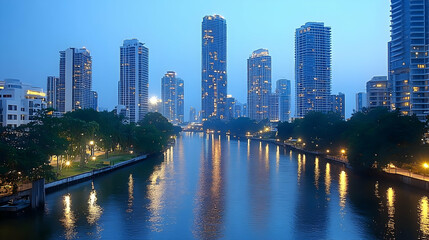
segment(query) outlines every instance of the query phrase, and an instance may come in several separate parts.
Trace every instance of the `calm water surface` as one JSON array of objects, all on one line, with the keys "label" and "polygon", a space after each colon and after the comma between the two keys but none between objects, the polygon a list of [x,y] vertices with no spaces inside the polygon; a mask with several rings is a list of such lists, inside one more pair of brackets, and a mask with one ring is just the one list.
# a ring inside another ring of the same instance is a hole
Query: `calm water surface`
[{"label": "calm water surface", "polygon": [[429,194],[403,185],[356,175],[345,168],[308,155],[301,154],[269,144],[256,141],[237,140],[211,135],[184,133],[165,154],[86,182],[81,183],[48,195],[44,212],[0,220],[0,239],[220,239],[395,239],[424,239],[429,237]]}]

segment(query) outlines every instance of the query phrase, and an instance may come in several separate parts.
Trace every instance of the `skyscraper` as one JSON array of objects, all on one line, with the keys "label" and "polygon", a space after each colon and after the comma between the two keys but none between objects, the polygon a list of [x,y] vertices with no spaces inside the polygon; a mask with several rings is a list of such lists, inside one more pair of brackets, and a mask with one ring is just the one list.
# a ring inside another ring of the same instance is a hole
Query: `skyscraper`
[{"label": "skyscraper", "polygon": [[202,24],[202,111],[202,120],[204,121],[211,117],[224,119],[225,115],[227,92],[227,34],[226,21],[221,15],[213,15],[211,16],[204,16]]},{"label": "skyscraper", "polygon": [[90,108],[90,93],[92,86],[92,58],[89,51],[85,48],[75,49],[77,48],[69,48],[63,51],[60,51],[60,63],[59,80],[57,86],[57,104],[56,108],[58,112],[63,113],[79,109]]},{"label": "skyscraper", "polygon": [[345,94],[340,92],[338,95],[331,95],[331,111],[340,115],[342,119],[345,119]]},{"label": "skyscraper", "polygon": [[98,93],[95,91],[91,91],[90,94],[91,95],[90,102],[90,108],[95,109],[93,110],[98,111]]},{"label": "skyscraper", "polygon": [[429,113],[429,67],[428,63],[429,37],[429,2],[426,0],[391,0],[391,40],[388,45],[389,49],[389,87],[392,92],[391,98],[392,102],[391,109],[397,109],[404,115],[411,115],[415,114],[422,122]]},{"label": "skyscraper", "polygon": [[309,111],[317,111],[325,113],[330,112],[331,78],[331,28],[324,26],[324,23],[319,23],[309,22],[297,29],[296,28],[295,59],[296,100],[296,117],[304,117]]},{"label": "skyscraper", "polygon": [[148,112],[148,87],[149,81],[148,74],[149,70],[148,65],[148,56],[149,52],[147,47],[136,39],[132,39],[130,40],[124,40],[123,44],[120,48],[120,79],[118,85],[118,104],[125,106],[129,113],[130,121],[135,123],[143,119],[145,114]]},{"label": "skyscraper", "polygon": [[390,92],[388,88],[388,81],[386,76],[376,76],[371,79],[371,80],[367,82],[366,91],[367,89],[367,98],[368,108],[370,109],[378,107],[385,107],[389,108],[390,106]]},{"label": "skyscraper", "polygon": [[278,96],[279,100],[279,120],[283,122],[286,121],[290,121],[291,105],[291,81],[286,79],[278,79],[276,83],[276,92]]},{"label": "skyscraper", "polygon": [[356,111],[359,112],[363,110],[363,109],[368,107],[367,100],[367,94],[363,92],[360,92],[356,94]]},{"label": "skyscraper", "polygon": [[181,78],[177,78],[177,97],[176,116],[176,121],[179,123],[183,123],[184,121],[184,82]]},{"label": "skyscraper", "polygon": [[226,107],[225,118],[229,120],[234,119],[235,117],[235,112],[236,100],[232,95],[228,95],[226,101]]},{"label": "skyscraper", "polygon": [[248,114],[249,118],[255,120],[260,121],[269,118],[269,108],[271,89],[271,58],[267,49],[259,49],[254,51],[250,57],[247,62],[248,70],[247,92]]},{"label": "skyscraper", "polygon": [[190,123],[197,122],[196,108],[195,110],[195,108],[191,106],[190,108],[189,115],[189,121]]},{"label": "skyscraper", "polygon": [[279,120],[279,97],[277,93],[270,93],[269,96],[269,120],[272,122],[278,122]]},{"label": "skyscraper", "polygon": [[59,78],[54,76],[48,76],[47,79],[47,100],[46,98],[47,107],[50,108],[56,109],[57,107],[57,96],[58,92],[57,90],[58,88]]}]

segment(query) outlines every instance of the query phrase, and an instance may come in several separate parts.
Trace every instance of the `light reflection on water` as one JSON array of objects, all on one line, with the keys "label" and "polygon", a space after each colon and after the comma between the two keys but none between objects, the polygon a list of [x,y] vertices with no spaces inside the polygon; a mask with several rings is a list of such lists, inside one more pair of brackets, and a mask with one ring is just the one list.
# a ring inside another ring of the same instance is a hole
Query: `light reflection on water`
[{"label": "light reflection on water", "polygon": [[[15,239],[14,234],[4,235],[6,231],[27,232],[41,239],[178,239],[284,239],[427,239],[429,235],[429,201],[427,193],[375,178],[357,175],[342,166],[326,162],[324,158],[295,152],[254,140],[244,140],[240,142],[233,138],[221,137],[215,134],[183,134],[172,148],[168,149],[162,157],[150,159],[94,179],[94,183],[84,182],[47,195],[47,210],[39,217],[30,216],[0,222],[0,239]],[[30,235],[22,239],[32,239]]]}]

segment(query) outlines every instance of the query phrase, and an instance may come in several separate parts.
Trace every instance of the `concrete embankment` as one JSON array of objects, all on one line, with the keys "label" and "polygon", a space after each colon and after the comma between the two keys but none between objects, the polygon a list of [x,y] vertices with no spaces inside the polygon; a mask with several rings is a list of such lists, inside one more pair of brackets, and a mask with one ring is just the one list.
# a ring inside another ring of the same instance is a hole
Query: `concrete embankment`
[{"label": "concrete embankment", "polygon": [[96,176],[104,174],[112,171],[132,164],[143,160],[147,158],[149,156],[147,155],[141,155],[141,156],[128,160],[113,165],[98,169],[95,169],[90,172],[88,172],[77,175],[72,176],[56,181],[45,184],[45,189],[46,193],[48,193],[69,185],[78,183],[87,180]]}]

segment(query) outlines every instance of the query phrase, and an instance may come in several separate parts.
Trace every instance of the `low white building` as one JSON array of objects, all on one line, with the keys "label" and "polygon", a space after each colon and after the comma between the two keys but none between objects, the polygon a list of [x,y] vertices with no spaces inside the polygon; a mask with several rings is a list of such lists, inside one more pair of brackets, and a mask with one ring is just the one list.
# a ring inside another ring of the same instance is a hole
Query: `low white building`
[{"label": "low white building", "polygon": [[27,124],[33,120],[39,110],[46,107],[46,93],[43,92],[42,88],[34,87],[23,83],[19,80],[15,79],[5,79],[4,81],[0,81],[0,124],[3,126],[16,127],[22,124]]}]

